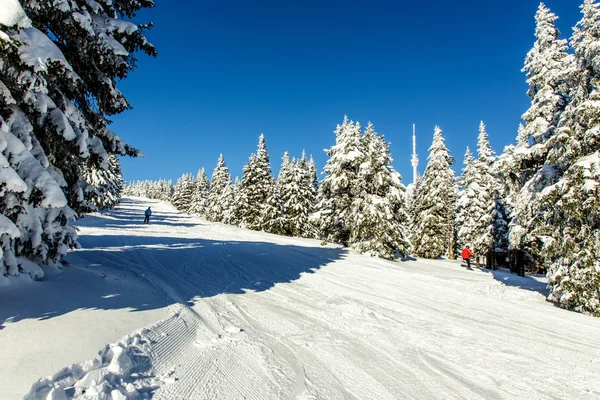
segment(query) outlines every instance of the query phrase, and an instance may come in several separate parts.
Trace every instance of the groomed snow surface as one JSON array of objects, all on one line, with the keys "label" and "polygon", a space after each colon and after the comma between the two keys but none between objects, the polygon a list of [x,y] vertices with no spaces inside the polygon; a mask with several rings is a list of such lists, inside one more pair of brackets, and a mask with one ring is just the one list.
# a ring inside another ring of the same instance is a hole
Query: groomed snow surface
[{"label": "groomed snow surface", "polygon": [[[546,301],[543,279],[523,278],[504,272],[468,271],[457,261],[410,260],[393,262],[362,256],[335,246],[321,246],[319,241],[283,237],[211,223],[175,211],[170,205],[146,199],[126,198],[116,210],[88,217],[80,222],[82,249],[69,254],[70,265],[47,274],[42,283],[18,278],[0,290],[0,399],[69,399],[75,397],[94,399],[459,399],[600,399],[600,320],[561,309]],[[154,211],[151,225],[142,225],[143,210],[150,205]]]}]

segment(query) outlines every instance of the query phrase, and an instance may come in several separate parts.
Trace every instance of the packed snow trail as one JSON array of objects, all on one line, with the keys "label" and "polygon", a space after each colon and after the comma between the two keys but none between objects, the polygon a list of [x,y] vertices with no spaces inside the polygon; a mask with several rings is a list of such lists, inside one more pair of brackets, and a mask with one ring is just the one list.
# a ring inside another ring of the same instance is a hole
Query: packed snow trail
[{"label": "packed snow trail", "polygon": [[[392,262],[359,255],[334,246],[321,246],[319,241],[277,236],[212,223],[177,212],[170,206],[153,200],[126,198],[115,211],[82,220],[80,240],[83,248],[74,254],[91,264],[111,266],[136,275],[172,301],[172,316],[105,350],[97,362],[86,364],[85,371],[72,366],[34,386],[28,398],[44,398],[52,386],[70,387],[77,379],[82,388],[81,376],[98,367],[108,382],[102,390],[116,386],[125,397],[128,390],[143,398],[166,399],[422,399],[600,398],[598,379],[600,368],[600,320],[563,310],[545,301],[543,282],[499,272],[467,271],[457,262],[424,260]],[[151,225],[143,225],[143,211],[149,204],[153,210]],[[126,368],[130,376],[110,375],[111,370]],[[129,353],[123,367],[115,358]],[[62,393],[69,397],[78,393],[73,387]],[[134,357],[145,360],[142,369]]]}]

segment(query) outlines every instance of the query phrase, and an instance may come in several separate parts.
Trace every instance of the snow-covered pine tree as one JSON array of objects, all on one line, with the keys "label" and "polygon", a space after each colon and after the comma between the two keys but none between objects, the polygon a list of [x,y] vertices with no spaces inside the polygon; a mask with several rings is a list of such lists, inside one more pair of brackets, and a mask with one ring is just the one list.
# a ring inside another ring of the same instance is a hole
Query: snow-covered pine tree
[{"label": "snow-covered pine tree", "polygon": [[544,254],[550,262],[548,273],[550,298],[556,300],[563,307],[600,316],[600,108],[600,45],[600,5],[591,0],[585,0],[581,6],[583,17],[576,25],[571,41],[576,61],[576,70],[573,76],[575,85],[571,91],[572,100],[562,114],[558,126],[558,131],[550,140],[551,149],[548,154],[546,163],[536,174],[554,182],[542,190],[534,206],[537,213],[535,234],[546,235],[542,238]]},{"label": "snow-covered pine tree", "polygon": [[158,182],[157,197],[156,198],[163,201],[167,201],[170,202],[173,196],[174,190],[174,186],[171,180],[159,180]]},{"label": "snow-covered pine tree", "polygon": [[[503,175],[508,185],[508,201],[514,217],[510,227],[510,237],[511,247],[525,250],[542,259],[542,237],[546,234],[537,229],[538,213],[536,207],[536,199],[543,188],[555,182],[555,171],[546,161],[548,153],[553,145],[550,141],[556,134],[559,121],[571,97],[571,89],[575,68],[574,56],[568,53],[567,41],[559,38],[560,33],[555,24],[557,17],[541,2],[536,15],[536,40],[525,61],[523,72],[527,72],[528,95],[531,100],[531,106],[523,116],[524,123],[519,130],[516,147],[507,149],[501,161],[502,168],[505,172]],[[537,174],[544,165],[547,165],[543,174]]]},{"label": "snow-covered pine tree", "polygon": [[83,178],[89,185],[85,190],[85,195],[88,202],[100,210],[105,209],[110,209],[119,203],[124,185],[119,160],[116,155],[111,154],[108,159],[108,169],[97,169],[93,167],[89,167],[84,165],[83,170],[84,173]]},{"label": "snow-covered pine tree", "polygon": [[[494,192],[494,208],[492,217],[493,221],[493,250],[497,252],[507,252],[509,248],[508,238],[509,230],[510,213],[506,203],[506,195],[503,186],[499,180],[499,187]],[[495,174],[498,178],[499,174]]]},{"label": "snow-covered pine tree", "polygon": [[458,184],[461,191],[457,203],[457,216],[456,220],[457,232],[457,242],[458,248],[462,248],[466,245],[473,245],[476,222],[475,216],[473,213],[474,204],[477,202],[476,191],[479,190],[478,185],[473,182],[474,178],[473,163],[473,156],[468,146],[464,158],[464,167],[461,175],[458,180]]},{"label": "snow-covered pine tree", "polygon": [[207,202],[206,213],[206,217],[209,221],[218,222],[223,222],[224,214],[227,205],[223,204],[224,193],[227,187],[231,185],[231,176],[222,154],[220,154],[216,167],[212,175],[210,191]]},{"label": "snow-covered pine tree", "polygon": [[450,167],[454,162],[445,144],[441,129],[436,125],[434,132],[433,142],[429,150],[428,163],[424,173],[415,189],[415,195],[413,200],[412,211],[413,215],[419,215],[414,220],[412,240],[413,252],[416,256],[435,259],[443,255],[454,251],[454,215],[458,190],[456,184],[453,171]]},{"label": "snow-covered pine tree", "polygon": [[318,188],[316,180],[316,168],[312,159],[307,160],[305,152],[303,150],[301,158],[298,162],[293,165],[293,173],[296,187],[298,188],[298,193],[291,206],[295,211],[291,219],[291,235],[296,236],[310,238],[316,237],[316,230],[309,217],[314,213],[316,202],[316,197]]},{"label": "snow-covered pine tree", "polygon": [[283,205],[281,195],[280,186],[273,181],[267,200],[262,212],[262,231],[281,235],[286,233],[283,218]]},{"label": "snow-covered pine tree", "polygon": [[494,218],[498,216],[495,209],[496,205],[496,194],[499,189],[499,183],[496,177],[494,167],[495,157],[490,145],[488,136],[485,125],[482,120],[479,127],[478,144],[477,152],[479,157],[473,163],[472,167],[473,177],[470,183],[474,187],[471,202],[467,208],[475,221],[473,236],[473,251],[476,257],[485,257],[488,252],[494,249],[494,230],[495,222]]},{"label": "snow-covered pine tree", "polygon": [[319,185],[317,173],[317,169],[316,164],[314,160],[311,156],[308,162],[308,170],[309,176],[311,181],[312,189],[315,195],[315,204],[316,202],[316,196],[318,195],[319,189]]},{"label": "snow-covered pine tree", "polygon": [[205,214],[206,206],[207,201],[210,190],[210,182],[205,172],[204,167],[198,171],[195,182],[194,186],[194,190],[191,201],[191,205],[188,211],[190,214],[203,215]]},{"label": "snow-covered pine tree", "polygon": [[107,169],[108,154],[137,155],[137,151],[126,144],[108,128],[108,116],[118,114],[130,107],[129,103],[116,87],[116,81],[125,78],[135,65],[134,53],[140,50],[153,56],[157,52],[144,36],[144,27],[122,19],[133,19],[138,10],[154,6],[151,0],[124,0],[116,2],[51,1],[21,0],[20,18],[0,26],[0,165],[6,183],[0,190],[1,235],[0,276],[29,272],[38,277],[43,273],[18,257],[23,257],[40,264],[57,264],[70,246],[76,246],[76,233],[68,222],[93,208],[83,195],[87,184],[83,179],[84,165],[96,169]]},{"label": "snow-covered pine tree", "polygon": [[236,195],[232,213],[233,217],[237,222],[237,226],[244,227],[243,221],[245,217],[249,211],[250,207],[248,201],[247,193],[244,189],[242,184],[244,176],[249,172],[250,166],[255,163],[256,154],[252,153],[249,157],[248,161],[249,162],[242,167],[242,178],[239,182],[235,193]]},{"label": "snow-covered pine tree", "polygon": [[171,202],[173,206],[179,210],[188,213],[192,204],[192,199],[195,189],[195,183],[194,178],[192,174],[184,174],[179,179],[175,187],[173,198]]},{"label": "snow-covered pine tree", "polygon": [[231,225],[239,225],[239,220],[236,214],[236,204],[239,194],[238,195],[240,184],[239,177],[236,177],[235,182],[226,186],[222,196],[223,212],[223,217],[222,222]]},{"label": "snow-covered pine tree", "polygon": [[357,219],[353,224],[350,234],[349,245],[359,252],[387,259],[393,259],[396,252],[400,253],[404,256],[408,253],[410,245],[407,237],[406,226],[408,218],[404,202],[405,188],[401,183],[401,175],[391,166],[392,160],[388,142],[374,131],[373,124],[369,123],[364,133],[363,138],[364,159],[360,166],[359,173],[361,188],[353,203],[353,214]]},{"label": "snow-covered pine tree", "polygon": [[299,184],[300,182],[296,175],[299,171],[295,161],[290,160],[289,153],[285,152],[282,159],[282,163],[276,184],[281,202],[282,206],[281,213],[281,221],[282,233],[287,235],[298,236],[294,224],[298,208],[296,204],[299,200]]},{"label": "snow-covered pine tree", "polygon": [[[176,183],[175,183],[173,191],[173,195],[171,199],[171,204],[175,206],[177,208],[176,204],[180,204],[181,202],[180,198],[182,193],[182,188],[185,175],[185,174],[178,178]],[[149,189],[149,187],[147,186],[146,193]]]},{"label": "snow-covered pine tree", "polygon": [[324,178],[319,188],[318,201],[315,214],[311,216],[323,240],[348,245],[352,228],[357,216],[352,214],[353,209],[352,205],[358,192],[362,186],[361,179],[359,175],[360,166],[365,157],[359,123],[351,122],[346,115],[341,125],[337,125],[335,132],[336,136],[336,144],[326,151],[329,158],[323,170]]},{"label": "snow-covered pine tree", "polygon": [[240,219],[240,226],[248,229],[257,230],[263,230],[276,233],[277,227],[276,219],[280,218],[280,207],[275,199],[271,198],[276,195],[274,188],[275,181],[272,175],[268,152],[266,146],[266,141],[262,133],[259,138],[258,149],[256,154],[251,156],[248,163],[243,169],[243,175],[240,188]]}]

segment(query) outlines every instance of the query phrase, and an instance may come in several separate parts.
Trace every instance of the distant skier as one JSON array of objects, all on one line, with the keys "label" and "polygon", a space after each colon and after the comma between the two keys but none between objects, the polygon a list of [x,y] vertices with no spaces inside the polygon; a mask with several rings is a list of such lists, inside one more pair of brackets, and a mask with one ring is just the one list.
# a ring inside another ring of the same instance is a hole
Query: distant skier
[{"label": "distant skier", "polygon": [[149,206],[145,211],[145,215],[144,224],[149,224],[150,218],[150,217],[152,214],[151,208]]},{"label": "distant skier", "polygon": [[462,250],[462,254],[461,254],[463,259],[467,264],[467,269],[472,270],[470,263],[470,258],[474,256],[474,254],[470,248],[469,245],[466,245],[464,249]]}]

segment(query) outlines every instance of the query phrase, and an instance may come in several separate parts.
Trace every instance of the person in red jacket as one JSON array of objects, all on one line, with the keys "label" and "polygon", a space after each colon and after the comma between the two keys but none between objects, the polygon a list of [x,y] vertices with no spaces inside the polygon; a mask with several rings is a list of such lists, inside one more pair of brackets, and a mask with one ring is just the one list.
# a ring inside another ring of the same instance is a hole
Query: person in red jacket
[{"label": "person in red jacket", "polygon": [[463,259],[467,264],[467,269],[472,269],[470,265],[470,258],[474,256],[474,254],[470,248],[469,245],[466,245],[464,249],[462,250],[462,254],[461,254]]}]

